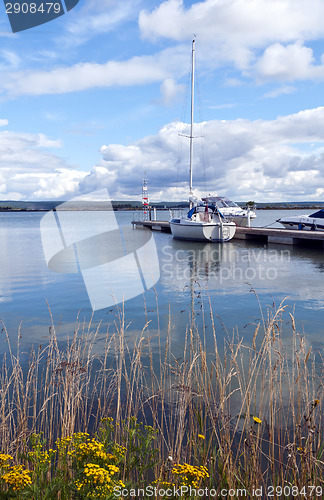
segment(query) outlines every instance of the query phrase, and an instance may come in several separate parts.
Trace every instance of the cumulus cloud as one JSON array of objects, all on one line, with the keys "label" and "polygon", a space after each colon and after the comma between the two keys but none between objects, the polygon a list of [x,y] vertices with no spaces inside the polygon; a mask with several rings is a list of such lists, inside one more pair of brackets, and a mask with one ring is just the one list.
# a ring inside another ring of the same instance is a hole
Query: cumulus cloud
[{"label": "cumulus cloud", "polygon": [[214,39],[231,41],[233,45],[252,46],[262,46],[273,40],[290,41],[296,39],[309,39],[323,35],[324,30],[322,19],[324,12],[324,3],[320,0],[310,0],[306,2],[302,0],[260,0],[256,1],[252,0],[208,0],[197,2],[186,8],[183,0],[167,0],[151,11],[145,10],[141,11],[139,18],[139,25],[143,37],[154,40],[161,37],[169,39],[180,40],[186,39],[196,32],[203,39]]},{"label": "cumulus cloud", "polygon": [[279,43],[273,44],[266,49],[263,55],[255,65],[257,76],[263,80],[291,81],[317,78],[324,79],[324,64],[316,65],[312,49],[306,47],[300,42],[284,46]]},{"label": "cumulus cloud", "polygon": [[24,199],[28,200],[63,199],[72,195],[78,188],[79,182],[85,174],[69,167],[64,160],[50,150],[60,148],[60,141],[54,141],[48,138],[43,134],[24,134],[5,131],[0,133],[0,195],[2,199]]},{"label": "cumulus cloud", "polygon": [[[175,45],[148,55],[139,55],[123,60],[109,60],[105,62],[85,62],[42,69],[18,70],[20,59],[10,51],[2,51],[2,58],[10,65],[0,81],[0,93],[11,96],[28,95],[60,94],[105,87],[143,85],[156,82],[160,84],[163,102],[168,104],[180,89],[177,81],[188,72],[188,42],[195,32],[198,36],[200,64],[204,71],[212,71],[222,66],[231,65],[245,77],[256,78],[259,82],[272,80],[289,81],[313,78],[324,79],[324,63],[315,59],[312,49],[306,43],[324,36],[324,2],[320,0],[257,0],[218,0],[197,1],[187,8],[183,0],[163,0],[155,9],[138,11],[141,2],[124,1],[122,7],[118,3],[107,0],[101,3],[90,0],[81,9],[82,14],[68,24],[68,36],[82,39],[97,33],[110,31],[138,17],[138,24],[142,37],[151,41],[163,38],[171,40]],[[236,75],[227,79],[227,84],[236,84],[240,81]]]},{"label": "cumulus cloud", "polygon": [[[215,194],[224,195],[236,200],[274,201],[287,200],[321,200],[323,195],[324,175],[324,106],[271,120],[256,120],[240,119],[224,121],[215,120],[195,124],[194,135],[199,137],[194,142],[194,186],[197,195]],[[0,191],[2,199],[66,199],[107,187],[113,199],[140,199],[142,180],[145,172],[149,179],[150,198],[154,201],[186,200],[188,195],[189,146],[188,142],[189,124],[174,122],[164,125],[157,134],[145,137],[130,145],[114,144],[103,145],[100,150],[101,160],[88,172],[82,172],[68,166],[53,150],[59,151],[60,142],[41,134],[20,134],[9,132],[0,132]]]},{"label": "cumulus cloud", "polygon": [[[204,136],[204,146],[195,141],[195,154],[194,185],[198,196],[211,193],[228,196],[237,200],[253,199],[262,201],[318,199],[322,196],[317,189],[324,184],[324,108],[316,108],[270,121],[260,120],[252,121],[240,119],[231,121],[208,121],[196,126],[196,134]],[[102,160],[80,183],[80,190],[99,189],[104,182],[113,198],[139,199],[143,176],[145,171],[149,178],[150,193],[153,200],[171,200],[188,199],[188,140],[178,134],[189,134],[189,125],[177,122],[164,126],[157,135],[147,137],[130,146],[110,145],[101,147]],[[183,149],[183,156],[179,158],[179,148]],[[317,144],[316,148],[312,147],[313,142]]]},{"label": "cumulus cloud", "polygon": [[153,10],[141,10],[139,17],[139,27],[144,38],[154,41],[160,38],[171,39],[178,42],[188,39],[197,32],[202,55],[201,59],[207,65],[216,67],[229,62],[245,74],[253,77],[255,68],[258,77],[275,78],[282,80],[289,80],[313,77],[323,79],[323,69],[321,64],[318,68],[314,67],[314,60],[312,50],[299,41],[314,40],[324,36],[324,26],[321,20],[324,14],[324,3],[320,0],[274,0],[270,2],[266,0],[218,0],[207,0],[194,3],[187,8],[183,0],[166,0]]}]

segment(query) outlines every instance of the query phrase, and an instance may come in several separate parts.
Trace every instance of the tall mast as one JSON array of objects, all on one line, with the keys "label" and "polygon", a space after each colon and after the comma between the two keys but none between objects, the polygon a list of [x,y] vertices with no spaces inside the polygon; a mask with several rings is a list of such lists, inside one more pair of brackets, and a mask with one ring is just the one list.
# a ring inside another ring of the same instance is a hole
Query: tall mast
[{"label": "tall mast", "polygon": [[[191,86],[191,116],[190,139],[190,159],[189,182],[189,196],[192,196],[192,180],[193,174],[192,176],[193,162],[193,130],[194,108],[194,85],[195,63],[195,40],[193,40],[192,43],[192,63]],[[190,200],[190,207],[191,209],[193,204]]]}]

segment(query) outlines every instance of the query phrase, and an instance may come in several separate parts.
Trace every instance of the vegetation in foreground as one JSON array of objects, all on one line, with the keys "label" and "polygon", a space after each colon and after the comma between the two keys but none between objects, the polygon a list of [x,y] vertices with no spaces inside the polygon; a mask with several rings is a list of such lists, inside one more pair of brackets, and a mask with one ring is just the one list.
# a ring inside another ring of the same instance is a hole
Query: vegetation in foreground
[{"label": "vegetation in foreground", "polygon": [[[118,319],[115,323],[115,333],[107,333],[102,355],[95,354],[99,330],[78,323],[72,339],[64,348],[59,348],[54,325],[50,329],[49,345],[31,351],[28,366],[23,366],[24,354],[12,353],[8,338],[8,355],[3,357],[0,380],[0,498],[58,499],[171,498],[223,497],[228,498],[321,498],[324,478],[322,405],[323,395],[323,361],[319,352],[312,352],[304,336],[297,332],[293,316],[288,313],[285,304],[273,309],[256,326],[250,342],[236,334],[228,338],[224,346],[219,346],[212,311],[203,314],[203,321],[198,328],[193,314],[185,335],[183,358],[175,358],[172,353],[171,317],[163,346],[158,331],[150,331],[148,321],[141,333],[134,338],[129,338],[122,309],[118,309]],[[213,350],[207,349],[204,329],[212,324]],[[290,334],[282,334],[289,318]]]}]

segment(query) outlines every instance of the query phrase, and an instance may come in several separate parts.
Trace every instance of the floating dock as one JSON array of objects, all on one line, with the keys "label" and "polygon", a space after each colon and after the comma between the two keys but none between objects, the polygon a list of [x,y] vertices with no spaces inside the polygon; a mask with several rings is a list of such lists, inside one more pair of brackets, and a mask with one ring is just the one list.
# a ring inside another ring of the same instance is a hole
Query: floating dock
[{"label": "floating dock", "polygon": [[132,225],[135,227],[141,227],[148,228],[152,230],[163,231],[161,232],[171,233],[170,225],[168,221],[132,221]]},{"label": "floating dock", "polygon": [[[307,245],[315,247],[324,248],[324,231],[293,230],[289,229],[256,227],[243,227],[237,226],[235,235],[233,239],[248,240],[253,240],[264,243],[272,243],[294,245]],[[168,221],[137,221],[133,220],[131,224],[135,227],[142,227],[167,233],[171,233],[170,225]]]}]

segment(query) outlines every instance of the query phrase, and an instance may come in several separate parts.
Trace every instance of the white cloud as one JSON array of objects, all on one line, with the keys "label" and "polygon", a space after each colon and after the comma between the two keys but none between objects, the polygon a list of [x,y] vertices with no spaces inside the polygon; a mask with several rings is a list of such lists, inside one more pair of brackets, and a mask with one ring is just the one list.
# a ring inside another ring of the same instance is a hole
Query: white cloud
[{"label": "white cloud", "polygon": [[6,119],[0,119],[0,126],[4,126],[8,125],[8,120]]},{"label": "white cloud", "polygon": [[173,50],[167,49],[151,56],[134,57],[125,61],[109,61],[103,64],[95,63],[80,63],[67,67],[60,67],[47,71],[25,71],[13,72],[6,74],[0,83],[0,92],[7,93],[11,96],[26,95],[58,94],[86,90],[92,88],[118,86],[143,85],[150,83],[163,81],[176,73],[180,76],[188,69],[183,70],[183,59],[187,60],[182,47]]},{"label": "white cloud", "polygon": [[316,65],[313,63],[315,62],[312,49],[306,47],[300,42],[284,46],[279,43],[274,44],[268,47],[257,63],[255,67],[258,78],[265,80],[292,81],[317,78],[324,79],[324,64]]},{"label": "white cloud", "polygon": [[276,98],[280,96],[281,95],[285,95],[293,93],[297,90],[296,87],[285,85],[280,87],[266,93],[263,97],[266,98]]},{"label": "white cloud", "polygon": [[266,50],[257,67],[259,77],[264,76],[270,78],[275,77],[286,80],[309,78],[313,71],[313,77],[323,78],[322,67],[314,68],[313,51],[297,41],[315,40],[324,36],[324,26],[322,22],[324,15],[324,2],[320,0],[271,0],[208,0],[196,2],[186,9],[183,0],[166,0],[152,11],[142,10],[139,16],[139,27],[144,38],[154,41],[160,38],[170,39],[179,42],[190,39],[196,33],[201,52],[200,59],[207,65],[214,68],[225,63],[232,63],[239,70],[253,77],[252,71],[260,56],[260,51]]},{"label": "white cloud", "polygon": [[181,85],[177,84],[175,80],[171,78],[168,78],[161,84],[160,89],[162,97],[162,101],[165,105],[169,105],[179,98],[179,95],[183,93],[185,88],[184,85]]},{"label": "white cloud", "polygon": [[75,43],[82,43],[96,35],[102,33],[107,33],[117,30],[123,23],[136,18],[139,0],[123,0],[123,2],[117,2],[113,0],[102,0],[99,2],[95,0],[88,0],[74,12],[72,18],[67,24],[67,35],[65,38],[75,45]]},{"label": "white cloud", "polygon": [[243,81],[238,79],[239,78],[226,78],[224,82],[226,86],[233,87],[237,87],[242,86],[244,82]]},{"label": "white cloud", "polygon": [[296,39],[310,39],[322,35],[324,31],[322,20],[324,12],[324,3],[320,0],[274,0],[270,2],[266,0],[208,0],[197,2],[186,9],[183,0],[166,0],[150,12],[146,10],[141,11],[139,18],[139,25],[143,37],[153,40],[162,37],[179,41],[187,39],[197,32],[199,39],[208,40],[214,40],[230,42],[233,46],[260,47],[274,40],[280,40],[286,42]]},{"label": "white cloud", "polygon": [[1,53],[0,54],[0,67],[2,71],[11,69],[12,70],[16,69],[20,66],[21,62],[21,60],[20,56],[11,50],[6,49],[2,49]]},{"label": "white cloud", "polygon": [[86,173],[77,171],[69,167],[64,160],[51,152],[50,148],[60,148],[60,141],[54,141],[48,138],[43,134],[20,134],[8,131],[0,132],[0,190],[2,199],[28,199],[26,200],[61,199],[73,195],[78,188],[79,182]]},{"label": "white cloud", "polygon": [[[321,199],[324,182],[324,106],[277,118],[273,121],[240,119],[228,121],[215,120],[195,125],[194,135],[205,137],[194,142],[194,186],[198,195],[213,194],[225,195],[237,200],[253,199],[257,201],[302,200]],[[2,199],[66,199],[106,187],[113,199],[140,199],[142,181],[145,170],[149,179],[149,192],[152,200],[186,200],[188,195],[188,179],[189,149],[188,139],[178,134],[189,135],[189,125],[177,122],[164,125],[158,134],[145,137],[131,145],[109,144],[101,147],[102,160],[87,173],[69,167],[64,160],[51,151],[54,147],[57,151],[61,143],[41,134],[20,134],[9,132],[0,132],[0,190]]]},{"label": "white cloud", "polygon": [[[317,63],[311,48],[306,46],[306,40],[312,41],[324,36],[324,2],[320,0],[252,0],[204,0],[185,8],[183,0],[167,0],[151,11],[140,10],[138,20],[141,36],[152,41],[162,37],[176,42],[173,46],[149,55],[139,55],[123,60],[109,60],[103,63],[90,61],[44,69],[14,70],[21,60],[9,50],[3,50],[2,55],[11,65],[11,70],[3,73],[0,85],[0,93],[11,96],[28,95],[60,94],[105,87],[143,85],[160,82],[162,97],[167,104],[181,89],[177,81],[187,73],[189,56],[188,43],[193,34],[197,33],[197,61],[204,72],[213,71],[221,66],[234,67],[245,77],[256,78],[259,82],[271,80],[288,81],[307,79],[324,79],[324,62]],[[117,27],[128,26],[129,19],[135,20],[141,0],[134,3],[128,0],[122,4],[106,0],[102,3],[89,0],[80,11],[80,15],[68,24],[69,37],[75,37],[76,41],[100,32],[104,33]],[[240,85],[239,73],[226,78],[227,85]],[[42,48],[35,57],[42,53]]]},{"label": "white cloud", "polygon": [[[194,134],[204,136],[204,154],[198,139],[194,145],[195,157],[194,184],[198,194],[219,193],[238,200],[253,199],[261,201],[318,199],[318,186],[324,185],[324,108],[316,108],[270,121],[260,120],[252,121],[239,119],[231,121],[215,121],[203,122]],[[149,187],[152,200],[178,200],[187,198],[188,158],[188,144],[185,138],[179,137],[179,133],[188,133],[188,124],[172,123],[164,126],[156,136],[149,136],[130,146],[115,145],[105,146],[101,149],[102,161],[81,182],[81,190],[99,189],[103,180],[113,198],[139,199],[143,175],[146,170],[149,180]],[[180,142],[184,154],[180,161],[178,155]],[[317,142],[317,148],[312,147],[313,142]]]}]

